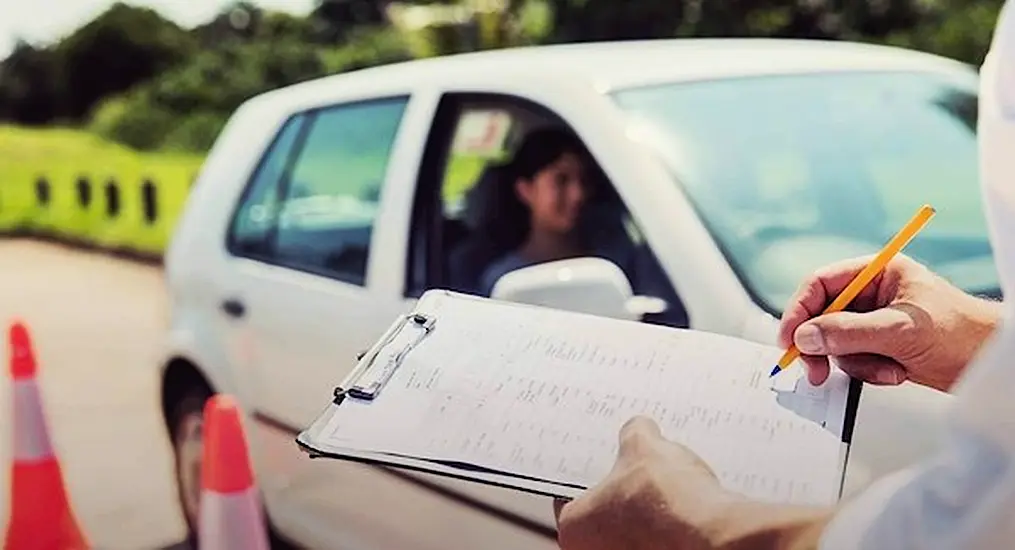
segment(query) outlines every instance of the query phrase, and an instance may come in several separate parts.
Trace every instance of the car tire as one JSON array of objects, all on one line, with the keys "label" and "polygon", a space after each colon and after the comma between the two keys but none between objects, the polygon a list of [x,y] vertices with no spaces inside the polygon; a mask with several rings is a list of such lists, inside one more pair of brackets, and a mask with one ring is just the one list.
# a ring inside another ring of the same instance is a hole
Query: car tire
[{"label": "car tire", "polygon": [[[197,549],[198,516],[201,481],[200,475],[202,455],[202,448],[201,438],[204,408],[207,401],[215,393],[205,385],[197,384],[186,390],[174,405],[169,419],[170,435],[173,451],[178,501],[187,531],[185,545],[190,548]],[[274,550],[293,550],[298,548],[278,534],[265,513],[270,546]]]}]

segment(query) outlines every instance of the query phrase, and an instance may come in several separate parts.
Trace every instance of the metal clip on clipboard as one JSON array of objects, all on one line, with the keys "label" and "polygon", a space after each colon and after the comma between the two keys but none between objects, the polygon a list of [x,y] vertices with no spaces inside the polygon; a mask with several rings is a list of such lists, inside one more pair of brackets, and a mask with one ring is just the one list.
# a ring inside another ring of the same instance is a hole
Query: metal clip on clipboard
[{"label": "metal clip on clipboard", "polygon": [[372,400],[376,398],[409,353],[413,349],[427,336],[432,332],[436,321],[434,317],[418,313],[413,313],[399,317],[375,346],[361,358],[357,367],[343,386],[335,390],[335,403],[340,403],[346,396],[359,399]]}]

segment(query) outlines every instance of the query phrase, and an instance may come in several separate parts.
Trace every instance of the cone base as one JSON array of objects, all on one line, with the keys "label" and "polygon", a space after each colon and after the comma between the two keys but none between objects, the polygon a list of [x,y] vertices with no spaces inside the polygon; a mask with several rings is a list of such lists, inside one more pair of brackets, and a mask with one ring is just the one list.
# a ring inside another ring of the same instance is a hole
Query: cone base
[{"label": "cone base", "polygon": [[198,542],[198,547],[202,550],[269,550],[270,547],[257,489],[252,487],[243,491],[226,494],[207,491],[201,496]]},{"label": "cone base", "polygon": [[10,517],[3,545],[4,550],[32,550],[36,549],[71,550],[88,550],[89,546],[74,516],[63,485],[60,467],[54,459],[33,463],[15,463],[11,471]]}]

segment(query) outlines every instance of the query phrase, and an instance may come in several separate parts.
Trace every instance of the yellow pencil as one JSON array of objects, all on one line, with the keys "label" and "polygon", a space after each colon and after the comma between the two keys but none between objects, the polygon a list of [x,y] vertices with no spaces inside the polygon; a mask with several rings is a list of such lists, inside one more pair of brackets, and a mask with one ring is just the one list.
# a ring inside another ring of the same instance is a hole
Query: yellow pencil
[{"label": "yellow pencil", "polygon": [[[822,315],[841,311],[854,300],[857,296],[886,266],[922,229],[936,213],[935,208],[924,204],[901,230],[891,239],[871,262],[863,269],[822,313]],[[769,376],[773,376],[786,368],[799,357],[800,353],[795,345],[791,345],[779,360]]]}]

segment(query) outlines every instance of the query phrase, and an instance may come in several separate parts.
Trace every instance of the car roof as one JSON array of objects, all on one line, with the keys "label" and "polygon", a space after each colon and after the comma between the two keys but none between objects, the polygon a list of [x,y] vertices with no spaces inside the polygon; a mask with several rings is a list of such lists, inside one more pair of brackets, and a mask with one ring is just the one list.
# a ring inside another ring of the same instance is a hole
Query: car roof
[{"label": "car roof", "polygon": [[321,77],[266,92],[248,99],[240,108],[250,116],[265,119],[275,119],[343,97],[355,89],[366,94],[402,93],[416,87],[453,87],[456,82],[470,82],[473,90],[477,75],[496,74],[510,79],[514,88],[528,85],[539,87],[551,79],[569,78],[587,83],[596,93],[608,93],[614,90],[662,83],[769,75],[853,71],[915,71],[942,74],[974,84],[977,74],[974,67],[948,58],[908,49],[855,42],[806,39],[720,38],[679,38],[515,47],[434,57],[388,64]]},{"label": "car roof", "polygon": [[589,78],[599,89],[614,89],[665,81],[697,80],[754,75],[853,70],[926,70],[940,72],[974,71],[971,66],[948,58],[908,49],[855,42],[805,39],[723,38],[678,38],[517,47],[449,55],[388,64],[324,77],[288,88],[332,83],[352,86],[357,80],[405,82],[407,78],[419,83],[453,80],[459,75],[492,70],[540,76],[559,76],[565,74]]}]

